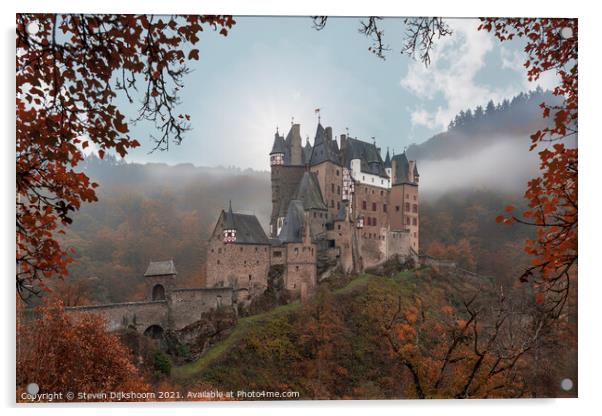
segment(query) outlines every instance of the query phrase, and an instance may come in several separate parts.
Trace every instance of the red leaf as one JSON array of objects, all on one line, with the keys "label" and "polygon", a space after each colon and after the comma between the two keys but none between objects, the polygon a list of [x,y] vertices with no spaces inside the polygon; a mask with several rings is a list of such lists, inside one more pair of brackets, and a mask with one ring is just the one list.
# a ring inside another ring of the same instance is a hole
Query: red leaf
[{"label": "red leaf", "polygon": [[188,59],[193,60],[199,60],[199,50],[197,49],[193,49],[189,52]]}]

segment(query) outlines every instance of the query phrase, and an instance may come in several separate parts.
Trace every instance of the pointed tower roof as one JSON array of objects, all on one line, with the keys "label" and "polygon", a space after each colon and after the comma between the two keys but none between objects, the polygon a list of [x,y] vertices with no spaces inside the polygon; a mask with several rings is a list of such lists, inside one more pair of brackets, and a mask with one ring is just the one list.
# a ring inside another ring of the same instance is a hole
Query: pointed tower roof
[{"label": "pointed tower roof", "polygon": [[224,223],[223,228],[226,229],[236,229],[236,225],[234,220],[234,216],[233,214],[231,200],[229,202],[229,208],[225,215]]},{"label": "pointed tower roof", "polygon": [[303,149],[303,160],[304,164],[309,164],[310,162],[312,150],[312,147],[309,141],[309,137],[306,138],[306,143]]},{"label": "pointed tower roof", "polygon": [[414,168],[413,175],[416,176],[414,177],[419,176],[419,174],[417,168],[417,162],[414,162]]},{"label": "pointed tower roof", "polygon": [[289,204],[288,210],[280,233],[278,237],[279,240],[284,243],[290,243],[301,242],[303,238],[304,214],[304,210],[302,201],[293,199]]},{"label": "pointed tower roof", "polygon": [[393,179],[393,184],[408,183],[409,181],[409,162],[406,155],[404,150],[404,153],[398,155],[394,155],[392,159],[396,162],[395,177],[391,179]]},{"label": "pointed tower roof", "polygon": [[387,151],[384,163],[385,168],[391,168],[391,160],[389,152],[389,148],[387,148]]},{"label": "pointed tower roof", "polygon": [[335,140],[328,139],[325,130],[322,125],[318,123],[312,152],[310,162],[311,165],[316,165],[325,161],[330,161],[340,165],[338,146]]},{"label": "pointed tower roof", "polygon": [[273,146],[271,151],[270,154],[280,153],[284,154],[286,150],[286,147],[285,142],[283,137],[279,135],[278,131],[275,133]]},{"label": "pointed tower roof", "polygon": [[303,176],[300,182],[296,192],[293,198],[295,200],[299,200],[302,202],[304,210],[316,209],[325,210],[329,209],[324,201],[316,174],[312,172],[306,171]]}]

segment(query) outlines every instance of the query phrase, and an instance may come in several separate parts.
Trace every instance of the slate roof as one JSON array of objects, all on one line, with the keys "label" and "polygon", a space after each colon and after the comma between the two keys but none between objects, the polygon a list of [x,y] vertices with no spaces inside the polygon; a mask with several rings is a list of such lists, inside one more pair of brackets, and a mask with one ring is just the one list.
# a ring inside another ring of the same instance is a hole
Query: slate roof
[{"label": "slate roof", "polygon": [[409,171],[409,162],[406,156],[405,152],[398,155],[393,156],[392,160],[396,161],[395,177],[393,179],[393,184],[408,183],[409,181],[408,175]]},{"label": "slate roof", "polygon": [[227,212],[225,213],[225,217],[223,227],[223,229],[227,230],[228,229],[235,229],[236,227],[234,223],[233,213],[232,208],[231,201],[229,201],[229,208]]},{"label": "slate roof", "polygon": [[269,244],[269,240],[255,215],[236,213],[232,212],[231,203],[228,211],[222,211],[224,217],[225,215],[223,229],[236,229],[236,243],[245,244],[256,244],[267,245]]},{"label": "slate roof", "polygon": [[346,145],[343,151],[343,158],[345,166],[351,169],[351,160],[358,159],[360,160],[360,167],[362,172],[379,176],[384,178],[388,178],[383,161],[378,148],[374,144],[351,138],[346,139]]},{"label": "slate roof", "polygon": [[271,151],[270,154],[281,153],[286,153],[286,145],[283,136],[281,136],[276,132],[275,134],[273,146]]},{"label": "slate roof", "polygon": [[316,165],[325,161],[330,161],[340,165],[341,163],[339,149],[336,140],[328,139],[326,135],[325,130],[322,125],[318,123],[311,156],[310,161],[311,166]]},{"label": "slate roof", "polygon": [[313,149],[310,143],[308,138],[302,152],[303,159],[303,163],[305,164],[309,164],[310,162],[312,151]]},{"label": "slate roof", "polygon": [[417,175],[418,177],[419,175],[417,168],[417,164],[415,161],[414,165],[414,169],[413,174],[416,178]]},{"label": "slate roof", "polygon": [[344,221],[346,218],[346,212],[347,202],[344,202],[341,206],[336,215],[334,221]]},{"label": "slate roof", "polygon": [[283,226],[279,235],[278,239],[284,243],[297,243],[302,241],[303,237],[304,214],[304,210],[302,201],[293,199],[290,203],[288,209],[287,214],[284,220]]},{"label": "slate roof", "polygon": [[300,182],[293,199],[301,201],[305,210],[315,209],[324,210],[328,209],[321,192],[317,176],[315,173],[306,171],[303,176]]},{"label": "slate roof", "polygon": [[391,162],[389,151],[388,147],[387,149],[386,158],[385,157],[384,166],[386,168],[390,168],[392,167]]},{"label": "slate roof", "polygon": [[166,261],[150,262],[146,271],[144,274],[145,277],[154,276],[173,275],[177,274],[173,260],[168,260]]}]

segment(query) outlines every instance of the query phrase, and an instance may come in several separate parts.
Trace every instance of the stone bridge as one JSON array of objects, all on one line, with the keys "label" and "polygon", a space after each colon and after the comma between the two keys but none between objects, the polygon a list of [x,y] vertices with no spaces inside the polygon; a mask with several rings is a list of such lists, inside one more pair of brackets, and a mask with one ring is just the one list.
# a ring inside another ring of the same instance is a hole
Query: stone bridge
[{"label": "stone bridge", "polygon": [[99,314],[105,318],[107,331],[111,331],[132,328],[141,333],[154,337],[160,337],[165,330],[177,330],[185,327],[201,319],[203,314],[215,309],[233,307],[235,291],[230,287],[204,288],[175,288],[176,273],[173,261],[166,262],[151,262],[144,276],[148,285],[148,300],[144,301],[67,307],[66,312],[73,316],[80,316],[84,314]]}]

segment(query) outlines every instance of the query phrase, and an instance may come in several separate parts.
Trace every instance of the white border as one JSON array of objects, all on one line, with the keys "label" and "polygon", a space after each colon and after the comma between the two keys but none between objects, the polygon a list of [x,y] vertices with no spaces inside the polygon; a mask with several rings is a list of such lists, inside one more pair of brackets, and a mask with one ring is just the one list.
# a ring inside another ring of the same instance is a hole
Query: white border
[{"label": "white border", "polygon": [[[2,175],[3,202],[1,206],[3,225],[2,254],[3,276],[4,336],[2,344],[2,404],[8,407],[11,414],[19,410],[14,405],[14,308],[15,294],[12,276],[14,272],[14,160],[13,155],[15,130],[14,105],[14,24],[16,11],[120,13],[212,13],[244,15],[337,15],[355,16],[376,15],[406,16],[411,15],[460,17],[469,16],[520,16],[579,17],[581,141],[580,146],[580,236],[579,339],[579,399],[536,400],[440,401],[419,401],[277,402],[198,404],[146,404],[139,406],[116,404],[77,407],[64,405],[43,406],[35,409],[53,415],[90,413],[99,414],[111,413],[128,414],[136,407],[148,414],[164,414],[169,408],[182,407],[174,411],[190,414],[229,414],[235,411],[256,414],[303,414],[318,412],[344,412],[351,415],[362,415],[375,406],[379,413],[400,414],[406,412],[418,412],[422,414],[473,414],[504,415],[527,412],[549,415],[587,414],[601,407],[598,389],[602,373],[600,354],[600,308],[598,299],[602,294],[600,267],[595,261],[599,251],[600,221],[597,206],[600,183],[600,158],[602,154],[602,137],[593,129],[599,125],[599,106],[596,99],[600,97],[599,13],[592,2],[542,1],[507,0],[494,2],[483,2],[430,0],[421,2],[395,2],[383,0],[343,1],[306,0],[293,4],[283,1],[253,0],[208,0],[196,2],[150,0],[142,2],[111,0],[96,2],[48,0],[40,1],[2,2],[2,28],[3,86],[0,112],[4,128]],[[32,406],[20,410],[32,411]]]}]

